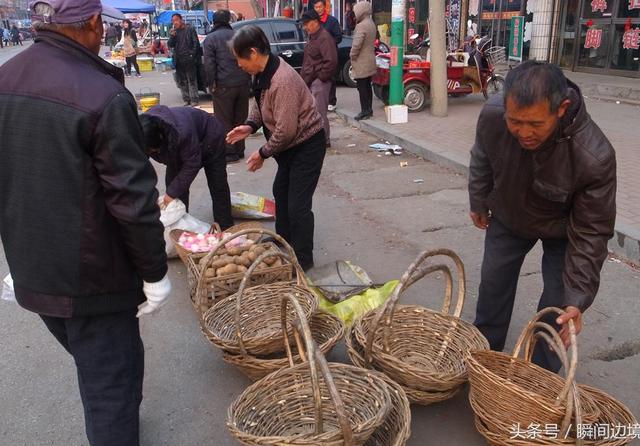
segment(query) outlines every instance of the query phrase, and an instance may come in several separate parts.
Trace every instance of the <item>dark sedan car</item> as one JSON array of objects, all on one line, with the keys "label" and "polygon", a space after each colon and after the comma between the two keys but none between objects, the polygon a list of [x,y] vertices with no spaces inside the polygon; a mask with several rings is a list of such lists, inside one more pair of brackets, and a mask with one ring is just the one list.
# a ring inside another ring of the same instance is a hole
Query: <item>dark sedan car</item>
[{"label": "dark sedan car", "polygon": [[[298,71],[301,69],[303,60],[304,46],[306,42],[306,36],[299,22],[295,20],[284,18],[263,18],[258,19],[236,22],[231,25],[235,30],[248,25],[257,25],[262,29],[271,43],[272,51],[280,56]],[[349,55],[352,44],[352,38],[348,36],[344,36],[341,42],[338,46],[338,57],[339,69],[338,80],[351,87],[357,86],[351,75],[351,64]]]}]

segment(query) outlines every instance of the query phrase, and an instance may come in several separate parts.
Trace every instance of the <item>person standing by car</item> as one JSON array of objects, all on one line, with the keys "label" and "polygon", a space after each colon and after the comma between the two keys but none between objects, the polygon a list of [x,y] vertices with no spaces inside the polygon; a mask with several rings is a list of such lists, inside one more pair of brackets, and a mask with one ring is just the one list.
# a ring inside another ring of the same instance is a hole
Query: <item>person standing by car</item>
[{"label": "person standing by car", "polygon": [[22,40],[20,33],[20,32],[15,24],[14,24],[11,29],[11,36],[12,42],[14,46],[20,45],[22,46],[23,45]]},{"label": "person standing by car", "polygon": [[345,1],[345,6],[344,21],[345,19],[344,28],[344,34],[348,36],[352,35],[356,25],[356,19],[355,14],[353,10],[353,4],[349,1]]},{"label": "person standing by car", "polygon": [[[229,47],[229,42],[233,36],[234,32],[229,23],[231,16],[229,10],[219,10],[215,13],[212,32],[206,38],[203,45],[205,73],[212,94],[214,113],[224,122],[227,132],[246,121],[248,114],[250,78],[239,66]],[[244,158],[245,142],[242,140],[233,145],[229,144],[226,151],[227,162],[237,162],[240,158]]]},{"label": "person standing by car", "polygon": [[[335,41],[336,50],[337,52],[337,46],[342,42],[342,32],[340,24],[336,18],[328,14],[326,7],[325,0],[313,0],[313,8],[318,15],[323,28],[329,32]],[[335,111],[337,102],[336,91],[336,81],[337,71],[332,79],[328,110],[331,111]]]},{"label": "person standing by car", "polygon": [[304,48],[304,58],[300,75],[310,89],[315,101],[317,109],[323,120],[327,147],[330,147],[330,125],[327,113],[327,108],[329,100],[332,82],[338,64],[336,47],[333,43],[333,37],[321,26],[319,16],[313,9],[302,14],[301,20],[303,28],[310,38]]},{"label": "person standing by car", "polygon": [[247,137],[262,127],[267,141],[262,147],[247,159],[248,171],[253,172],[262,167],[266,159],[274,157],[279,166],[273,184],[273,193],[276,203],[276,232],[291,244],[303,269],[307,270],[313,266],[313,251],[314,217],[312,210],[312,200],[320,175],[326,151],[326,140],[321,117],[316,108],[313,97],[299,74],[282,59],[271,53],[269,41],[262,30],[254,25],[249,25],[237,31],[230,44],[241,68],[254,77],[252,87],[256,100],[252,105],[246,123],[231,130],[227,136],[227,142],[232,144]]},{"label": "person standing by car", "polygon": [[200,51],[200,46],[195,28],[187,24],[183,20],[182,15],[175,12],[172,16],[172,22],[173,26],[170,32],[170,37],[168,41],[168,45],[173,51],[173,58],[175,66],[176,78],[185,106],[192,105],[198,105],[199,101],[197,78],[198,59]]},{"label": "person standing by car", "polygon": [[227,181],[226,162],[225,126],[219,118],[200,109],[188,107],[170,107],[159,105],[140,115],[140,119],[145,137],[145,152],[156,161],[167,166],[165,177],[166,191],[164,198],[165,205],[177,197],[189,208],[189,188],[200,170],[204,169],[211,197],[214,221],[224,229],[234,226],[231,211],[230,189]]},{"label": "person standing by car", "polygon": [[372,76],[376,73],[377,69],[375,59],[375,53],[376,27],[371,17],[371,4],[365,0],[354,4],[354,11],[357,23],[354,32],[353,41],[350,54],[351,63],[358,90],[361,108],[361,112],[355,116],[356,121],[370,118],[373,114],[372,105],[373,94],[372,89]]},{"label": "person standing by car", "polygon": [[136,77],[141,77],[141,74],[139,66],[137,62],[137,42],[138,40],[136,32],[133,28],[132,22],[126,18],[122,23],[123,29],[123,47],[126,65],[125,66],[125,76],[130,77],[131,75],[131,70],[132,64],[136,71]]},{"label": "person standing by car", "polygon": [[[30,4],[31,16],[37,33],[35,43],[0,67],[0,132],[3,136],[0,167],[0,234],[19,306],[37,314],[75,363],[89,444],[93,446],[139,446],[139,417],[144,375],[144,347],[140,334],[138,317],[155,312],[167,299],[171,290],[156,188],[157,176],[142,148],[143,137],[133,96],[124,86],[123,71],[98,57],[103,31],[101,14],[107,12],[98,0],[48,0]],[[60,373],[61,364],[46,374]]]}]

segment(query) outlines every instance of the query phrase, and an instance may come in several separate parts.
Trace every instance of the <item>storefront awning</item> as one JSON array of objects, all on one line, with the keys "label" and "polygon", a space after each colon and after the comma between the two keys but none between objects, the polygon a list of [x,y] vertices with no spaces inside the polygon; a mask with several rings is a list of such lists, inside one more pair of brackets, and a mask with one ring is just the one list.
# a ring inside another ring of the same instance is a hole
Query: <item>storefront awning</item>
[{"label": "storefront awning", "polygon": [[103,4],[107,5],[119,10],[123,13],[154,13],[156,9],[154,5],[143,2],[138,0],[102,0]]}]

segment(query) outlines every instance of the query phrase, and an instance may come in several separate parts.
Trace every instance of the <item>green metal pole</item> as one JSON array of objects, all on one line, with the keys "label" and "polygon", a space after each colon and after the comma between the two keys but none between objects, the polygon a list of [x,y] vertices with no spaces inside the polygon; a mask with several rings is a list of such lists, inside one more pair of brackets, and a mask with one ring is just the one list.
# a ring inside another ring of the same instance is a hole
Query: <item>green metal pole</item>
[{"label": "green metal pole", "polygon": [[403,76],[404,32],[405,10],[406,7],[405,0],[392,0],[391,46],[390,85],[389,96],[389,105],[401,105],[404,101],[404,88],[402,80]]}]

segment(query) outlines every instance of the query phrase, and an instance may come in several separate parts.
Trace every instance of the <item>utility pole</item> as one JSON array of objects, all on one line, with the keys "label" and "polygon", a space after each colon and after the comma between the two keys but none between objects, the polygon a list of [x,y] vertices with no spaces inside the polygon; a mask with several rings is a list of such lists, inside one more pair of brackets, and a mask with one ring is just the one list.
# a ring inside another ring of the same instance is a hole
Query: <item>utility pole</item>
[{"label": "utility pole", "polygon": [[431,41],[431,63],[430,72],[431,80],[430,84],[431,104],[431,114],[438,117],[446,117],[448,104],[447,79],[447,63],[446,59],[447,55],[445,38],[446,34],[445,17],[445,0],[431,0],[429,3],[429,25]]},{"label": "utility pole", "polygon": [[405,22],[406,0],[392,0],[392,4],[391,19],[392,17],[391,32],[390,77],[389,96],[389,105],[386,110],[387,114],[387,121],[390,123],[402,123],[408,121],[407,112],[407,108],[404,103],[403,69]]}]

